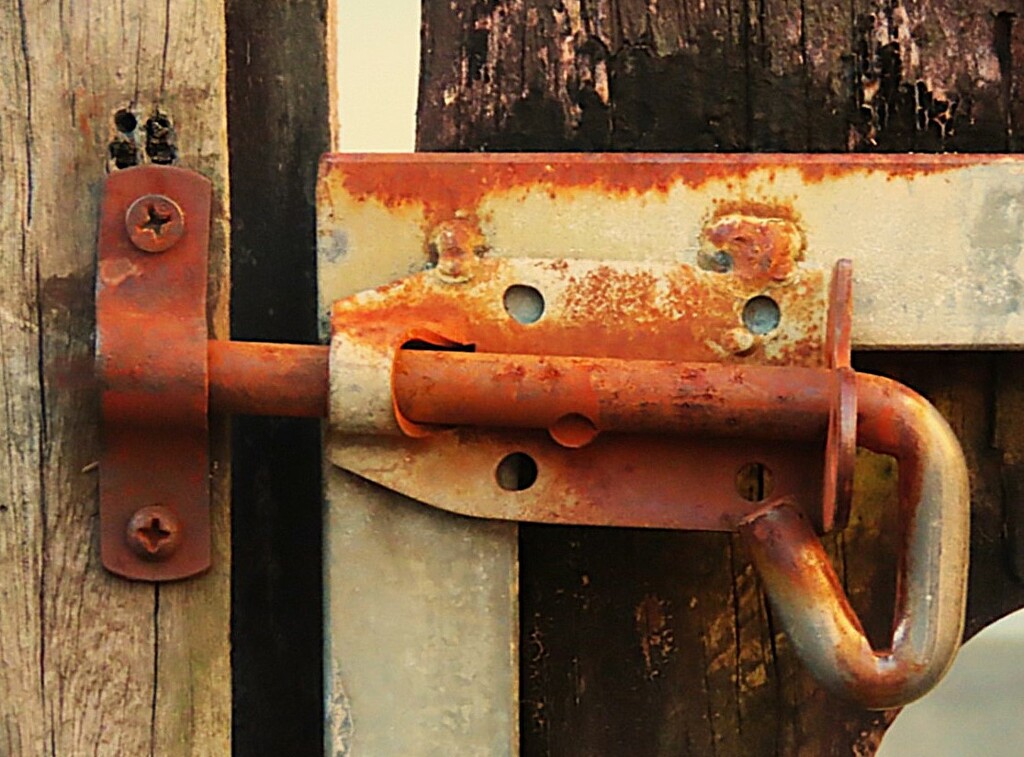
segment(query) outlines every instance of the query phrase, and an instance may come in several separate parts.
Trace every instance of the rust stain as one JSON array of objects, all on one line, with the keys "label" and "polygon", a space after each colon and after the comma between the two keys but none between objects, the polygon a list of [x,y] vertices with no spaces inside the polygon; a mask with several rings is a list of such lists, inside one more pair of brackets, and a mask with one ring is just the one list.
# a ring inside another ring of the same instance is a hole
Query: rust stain
[{"label": "rust stain", "polygon": [[295,417],[323,417],[327,415],[329,389],[328,368],[328,346],[213,341],[208,341],[209,393],[211,407],[218,412],[257,415],[277,415]]},{"label": "rust stain", "polygon": [[758,201],[747,199],[718,199],[715,204],[715,209],[711,219],[712,223],[718,219],[730,215],[740,215],[763,219],[780,219],[789,222],[799,228],[803,229],[803,221],[801,215],[796,211],[792,199],[788,200],[778,199],[770,201]]},{"label": "rust stain", "polygon": [[99,262],[99,280],[106,287],[117,287],[129,279],[138,276],[142,273],[141,269],[130,260],[126,258],[117,258],[113,259],[104,259]]},{"label": "rust stain", "polygon": [[657,303],[657,281],[654,275],[648,272],[623,272],[607,266],[602,266],[578,279],[570,277],[573,295],[565,310],[565,316],[573,322],[585,323],[593,318],[597,309],[601,310],[604,319],[637,325],[650,321],[660,315]]},{"label": "rust stain", "polygon": [[423,153],[414,155],[326,154],[321,165],[321,179],[337,180],[356,201],[377,200],[389,208],[422,207],[430,223],[454,217],[457,212],[473,213],[487,195],[527,188],[547,189],[553,196],[570,189],[593,189],[612,196],[662,195],[676,185],[699,189],[713,181],[726,182],[744,180],[761,171],[797,170],[806,184],[818,183],[857,174],[883,174],[890,178],[908,179],[977,165],[986,159],[979,156],[941,155],[790,155],[548,154],[460,155]]},{"label": "rust stain", "polygon": [[804,235],[795,222],[779,216],[736,212],[720,215],[704,229],[705,240],[716,252],[728,254],[735,275],[748,281],[765,283],[786,281],[794,272],[797,264],[803,258],[806,246]]},{"label": "rust stain", "polygon": [[674,632],[669,602],[649,594],[643,598],[634,611],[635,626],[639,636],[641,653],[644,661],[645,678],[653,680],[661,675],[675,651]]},{"label": "rust stain", "polygon": [[437,271],[444,279],[453,283],[460,283],[471,279],[475,261],[487,252],[488,248],[486,241],[475,218],[454,218],[439,223],[430,231],[427,246],[428,261],[436,266]]},{"label": "rust stain", "polygon": [[821,337],[822,301],[819,295],[820,273],[809,272],[790,290],[789,283],[776,294],[791,326],[784,339],[773,337],[774,357],[766,358],[761,341],[723,355],[729,331],[744,328],[740,315],[744,301],[762,292],[762,281],[703,273],[681,264],[667,272],[661,280],[645,270],[626,270],[608,264],[573,274],[564,262],[539,263],[560,291],[557,315],[523,326],[493,306],[502,300],[503,281],[511,278],[502,259],[477,258],[474,263],[477,285],[462,288],[436,287],[429,278],[403,280],[375,290],[379,296],[363,304],[352,299],[335,303],[332,316],[335,328],[370,335],[386,332],[402,342],[412,337],[394,334],[395,330],[430,330],[457,344],[475,344],[478,351],[511,351],[517,353],[653,359],[661,358],[711,362],[732,361],[822,365]]}]

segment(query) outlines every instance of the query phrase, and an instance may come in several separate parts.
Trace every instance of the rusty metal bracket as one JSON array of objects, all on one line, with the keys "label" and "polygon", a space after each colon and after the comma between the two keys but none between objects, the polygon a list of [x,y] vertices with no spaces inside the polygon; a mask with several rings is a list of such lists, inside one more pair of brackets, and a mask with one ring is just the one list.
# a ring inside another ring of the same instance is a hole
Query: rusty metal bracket
[{"label": "rusty metal bracket", "polygon": [[142,166],[109,175],[100,220],[96,298],[96,360],[103,418],[100,470],[100,534],[102,562],[107,569],[128,579],[157,581],[179,579],[200,573],[210,566],[207,329],[207,263],[210,220],[211,183],[199,174],[174,167]]}]

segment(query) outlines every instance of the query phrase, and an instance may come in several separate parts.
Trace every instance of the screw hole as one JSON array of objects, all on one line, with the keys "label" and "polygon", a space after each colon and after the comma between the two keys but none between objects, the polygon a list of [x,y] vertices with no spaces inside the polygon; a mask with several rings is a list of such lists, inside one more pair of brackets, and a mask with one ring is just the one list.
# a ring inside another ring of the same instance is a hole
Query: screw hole
[{"label": "screw hole", "polygon": [[770,297],[762,295],[750,299],[744,307],[742,317],[744,324],[751,333],[761,335],[769,333],[777,328],[781,320],[781,312],[777,303]]},{"label": "screw hole", "polygon": [[545,309],[545,302],[542,294],[535,287],[524,285],[514,285],[507,288],[502,299],[506,311],[513,319],[522,324],[527,325],[534,323],[542,317]]},{"label": "screw hole", "polygon": [[114,123],[117,130],[125,134],[130,134],[136,130],[138,123],[136,116],[127,109],[121,109],[116,112],[114,116]]},{"label": "screw hole", "polygon": [[761,502],[770,496],[774,486],[772,471],[762,463],[752,462],[744,465],[738,470],[735,479],[736,491],[742,498],[750,502]]},{"label": "screw hole", "polygon": [[499,463],[495,472],[496,481],[501,488],[507,491],[522,491],[531,487],[536,481],[538,474],[537,464],[531,456],[522,452],[516,452],[505,456]]},{"label": "screw hole", "polygon": [[177,148],[175,144],[175,134],[170,118],[164,114],[158,112],[145,121],[145,150],[151,161],[156,164],[173,164],[177,158]]},{"label": "screw hole", "polygon": [[109,144],[109,156],[116,168],[121,169],[133,166],[139,164],[139,151],[135,142],[131,139],[118,133]]}]

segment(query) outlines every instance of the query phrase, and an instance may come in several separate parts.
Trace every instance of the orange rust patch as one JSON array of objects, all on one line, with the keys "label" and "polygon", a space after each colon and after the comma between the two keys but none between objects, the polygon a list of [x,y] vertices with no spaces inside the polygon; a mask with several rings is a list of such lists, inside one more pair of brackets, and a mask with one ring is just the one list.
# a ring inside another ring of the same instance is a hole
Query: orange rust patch
[{"label": "orange rust patch", "polygon": [[675,649],[674,638],[674,631],[671,626],[672,618],[668,609],[668,602],[652,595],[646,595],[635,609],[634,616],[637,631],[640,637],[640,645],[643,658],[646,677],[652,680],[660,676]]},{"label": "orange rust patch", "polygon": [[[406,280],[377,289],[381,297],[371,305],[354,307],[352,300],[335,303],[333,317],[334,327],[368,336],[395,328],[395,324],[418,324],[458,343],[474,343],[478,351],[509,351],[528,354],[629,357],[639,359],[680,359],[705,361],[765,359],[760,348],[726,357],[718,345],[730,329],[741,328],[737,305],[760,291],[760,285],[718,282],[713,287],[690,267],[681,265],[668,273],[659,287],[658,278],[645,270],[626,271],[607,264],[576,274],[559,267],[553,270],[569,284],[559,301],[547,303],[559,311],[558,317],[544,316],[534,324],[520,325],[500,307],[502,287],[498,283],[505,262],[484,258],[476,260],[473,285],[459,290],[438,289],[430,284],[431,278]],[[820,328],[815,326],[821,301],[808,289],[806,295],[786,290],[775,293],[789,323],[802,323],[800,330],[783,340],[789,349],[784,359],[807,365],[822,364]]]},{"label": "orange rust patch", "polygon": [[883,173],[891,177],[908,179],[1003,159],[996,156],[840,155],[777,155],[755,154],[708,155],[658,154],[501,154],[457,155],[445,153],[403,155],[334,154],[323,157],[321,179],[333,180],[336,175],[348,193],[361,202],[373,198],[390,208],[421,205],[429,222],[451,218],[458,212],[472,213],[486,195],[521,188],[547,188],[553,197],[562,189],[594,189],[609,195],[663,194],[676,184],[698,189],[711,181],[743,180],[758,170],[798,169],[805,183],[817,183],[854,174]]},{"label": "orange rust patch", "polygon": [[704,229],[704,236],[714,249],[726,252],[730,256],[735,275],[747,281],[780,282],[785,280],[795,271],[795,265],[804,255],[805,241],[800,229],[791,221],[776,217],[767,217],[737,214],[723,215]]}]

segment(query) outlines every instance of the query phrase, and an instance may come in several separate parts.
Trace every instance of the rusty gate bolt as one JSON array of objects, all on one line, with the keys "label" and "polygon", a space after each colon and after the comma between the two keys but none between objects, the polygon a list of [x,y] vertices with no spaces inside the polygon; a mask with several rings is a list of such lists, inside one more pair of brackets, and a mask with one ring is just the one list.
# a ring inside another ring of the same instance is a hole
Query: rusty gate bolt
[{"label": "rusty gate bolt", "polygon": [[164,560],[171,556],[178,548],[181,538],[181,529],[179,519],[170,509],[162,505],[153,505],[141,508],[134,513],[127,525],[126,534],[127,544],[141,557],[151,560]]},{"label": "rusty gate bolt", "polygon": [[180,207],[171,199],[163,195],[149,194],[140,197],[133,202],[126,212],[125,221],[127,231],[134,245],[145,252],[158,253],[169,249],[183,236],[185,228],[184,216]]}]

